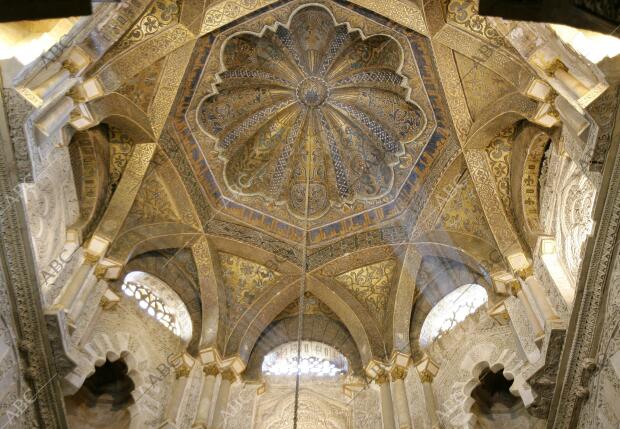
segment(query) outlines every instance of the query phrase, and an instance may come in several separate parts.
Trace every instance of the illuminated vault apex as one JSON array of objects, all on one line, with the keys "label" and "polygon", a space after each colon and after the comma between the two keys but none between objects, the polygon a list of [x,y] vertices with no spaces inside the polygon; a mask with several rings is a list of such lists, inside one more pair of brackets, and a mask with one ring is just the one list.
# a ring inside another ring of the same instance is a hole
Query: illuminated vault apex
[{"label": "illuminated vault apex", "polygon": [[344,7],[332,2],[318,3],[290,2],[233,26],[210,39],[202,38],[195,49],[192,79],[186,83],[187,110],[182,106],[177,112],[177,129],[184,129],[183,137],[196,162],[211,201],[224,212],[291,239],[298,239],[302,230],[308,228],[315,243],[330,238],[331,231],[354,232],[376,224],[376,220],[394,218],[406,209],[424,181],[430,166],[441,151],[449,134],[438,127],[441,105],[430,105],[429,96],[442,100],[428,42],[425,37],[354,7]]}]

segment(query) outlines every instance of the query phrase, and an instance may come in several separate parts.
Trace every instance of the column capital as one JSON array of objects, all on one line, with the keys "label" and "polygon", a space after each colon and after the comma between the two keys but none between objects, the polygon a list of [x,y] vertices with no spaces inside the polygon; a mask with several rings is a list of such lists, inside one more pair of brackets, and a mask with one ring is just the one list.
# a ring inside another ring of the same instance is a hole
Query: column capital
[{"label": "column capital", "polygon": [[507,304],[503,301],[497,304],[488,311],[489,316],[491,317],[500,324],[505,324],[510,318],[506,305]]},{"label": "column capital", "polygon": [[191,367],[188,366],[184,364],[183,364],[175,368],[175,378],[178,379],[187,377],[190,375]]},{"label": "column capital", "polygon": [[94,273],[97,280],[105,280],[106,277],[107,267],[104,266],[100,264],[96,264]]},{"label": "column capital", "polygon": [[222,370],[221,375],[223,380],[226,380],[232,383],[236,380],[237,376],[236,372],[231,368],[226,368]]},{"label": "column capital", "polygon": [[173,363],[175,371],[175,375],[176,379],[188,377],[193,367],[195,361],[190,355],[186,353],[182,353],[175,357],[176,363]]},{"label": "column capital", "polygon": [[202,369],[205,376],[217,376],[219,373],[219,369],[216,363],[212,362],[207,364],[203,365]]},{"label": "column capital", "polygon": [[428,356],[426,355],[416,364],[416,368],[421,379],[422,383],[432,383],[439,370],[439,366]]},{"label": "column capital", "polygon": [[531,264],[526,267],[520,269],[516,271],[516,273],[519,277],[520,278],[525,281],[528,278],[534,275],[533,268]]},{"label": "column capital", "polygon": [[222,358],[220,353],[218,349],[214,347],[207,347],[200,350],[199,353],[200,359],[204,365],[211,363],[217,363],[222,362]]},{"label": "column capital", "polygon": [[374,378],[375,383],[381,385],[386,383],[389,382],[389,373],[386,371],[382,371]]},{"label": "column capital", "polygon": [[222,372],[226,369],[231,369],[238,376],[247,368],[245,363],[238,354],[225,358],[222,357],[218,349],[214,347],[207,347],[200,350],[200,361],[205,365],[212,364],[210,363],[216,364],[220,372]]},{"label": "column capital", "polygon": [[547,65],[547,66],[544,70],[545,74],[546,74],[551,77],[555,76],[556,72],[559,70],[566,72],[568,72],[568,68],[560,58],[555,58],[552,62]]},{"label": "column capital", "polygon": [[422,383],[432,383],[434,379],[435,375],[431,373],[431,372],[427,370],[422,370],[424,371],[419,372],[420,379]]},{"label": "column capital", "polygon": [[84,254],[84,263],[88,265],[95,266],[98,262],[99,260],[99,256],[94,254],[87,251],[85,251]]},{"label": "column capital", "polygon": [[516,297],[518,296],[522,289],[520,282],[515,280],[509,284],[511,294]]},{"label": "column capital", "polygon": [[400,366],[406,368],[408,367],[410,362],[411,358],[410,354],[405,353],[398,351],[393,351],[390,358],[389,364],[392,366]]},{"label": "column capital", "polygon": [[407,368],[399,365],[394,365],[396,366],[393,366],[390,372],[390,374],[392,378],[392,380],[403,380],[406,378],[407,374]]},{"label": "column capital", "polygon": [[384,371],[384,367],[385,367],[384,363],[382,361],[375,359],[371,359],[368,363],[364,369],[369,378],[374,379],[380,374]]},{"label": "column capital", "polygon": [[115,293],[108,288],[107,287],[100,301],[100,305],[104,310],[108,310],[114,308],[120,301],[120,297]]}]

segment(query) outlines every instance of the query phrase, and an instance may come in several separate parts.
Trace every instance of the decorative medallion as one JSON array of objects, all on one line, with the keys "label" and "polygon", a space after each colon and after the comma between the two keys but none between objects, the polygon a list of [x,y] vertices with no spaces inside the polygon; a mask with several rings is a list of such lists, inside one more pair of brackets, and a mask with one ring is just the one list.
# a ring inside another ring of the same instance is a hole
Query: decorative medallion
[{"label": "decorative medallion", "polygon": [[396,40],[386,35],[365,36],[360,30],[351,30],[347,24],[338,24],[328,11],[319,6],[306,6],[294,13],[287,25],[268,27],[260,34],[238,33],[227,40],[221,49],[222,69],[219,73],[214,93],[205,97],[198,109],[198,120],[204,130],[217,141],[215,148],[225,164],[223,174],[227,186],[234,194],[260,197],[285,207],[297,218],[319,219],[333,206],[340,207],[360,201],[378,199],[386,195],[394,184],[394,169],[406,151],[404,145],[415,140],[427,126],[426,116],[420,107],[408,98],[408,80],[401,73],[404,52]]}]

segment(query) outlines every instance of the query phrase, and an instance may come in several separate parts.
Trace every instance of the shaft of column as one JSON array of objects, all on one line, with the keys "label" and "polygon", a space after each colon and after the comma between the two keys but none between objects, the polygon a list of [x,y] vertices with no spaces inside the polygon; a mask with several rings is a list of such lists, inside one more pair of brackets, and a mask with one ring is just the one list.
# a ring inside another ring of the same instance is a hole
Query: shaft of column
[{"label": "shaft of column", "polygon": [[215,381],[218,374],[218,369],[216,363],[211,363],[203,366],[203,372],[204,376],[196,418],[192,427],[196,429],[208,429],[210,412],[212,407]]},{"label": "shaft of column", "polygon": [[68,312],[70,311],[73,304],[88,276],[93,269],[93,265],[86,263],[82,263],[75,272],[59,299],[58,304]]},{"label": "shaft of column", "polygon": [[427,412],[431,422],[431,428],[440,428],[439,420],[437,414],[436,404],[432,384],[433,377],[431,373],[425,372],[420,375],[421,380],[422,382]]},{"label": "shaft of column", "polygon": [[185,365],[181,365],[175,369],[175,376],[176,378],[174,382],[172,392],[166,407],[165,414],[167,421],[172,424],[176,423],[177,416],[182,402],[186,386],[189,380],[190,368]]},{"label": "shaft of column", "polygon": [[526,312],[527,316],[531,323],[535,333],[534,337],[536,338],[540,337],[544,333],[539,321],[527,297],[524,293],[519,282],[517,281],[512,283],[511,288],[513,295],[517,297],[520,301],[524,307]]},{"label": "shaft of column", "polygon": [[221,374],[221,381],[216,401],[214,406],[213,415],[212,429],[223,429],[226,415],[226,409],[228,405],[231,384],[236,379],[234,372],[229,369],[225,369]]},{"label": "shaft of column", "polygon": [[545,322],[548,321],[558,319],[558,317],[551,306],[545,293],[542,288],[539,281],[535,276],[532,275],[527,277],[524,281],[529,289],[535,301],[537,306],[541,313]]},{"label": "shaft of column", "polygon": [[376,377],[376,382],[380,387],[381,405],[382,413],[383,429],[395,429],[394,408],[392,399],[391,388],[389,380],[389,373],[383,373]]},{"label": "shaft of column", "polygon": [[394,399],[397,417],[398,417],[398,425],[399,429],[411,429],[413,428],[404,379],[406,378],[407,372],[406,368],[399,366],[395,366],[391,372],[394,388]]},{"label": "shaft of column", "polygon": [[559,80],[576,95],[576,98],[580,98],[587,94],[588,88],[570,73],[562,69],[558,69],[555,74],[555,77]]}]

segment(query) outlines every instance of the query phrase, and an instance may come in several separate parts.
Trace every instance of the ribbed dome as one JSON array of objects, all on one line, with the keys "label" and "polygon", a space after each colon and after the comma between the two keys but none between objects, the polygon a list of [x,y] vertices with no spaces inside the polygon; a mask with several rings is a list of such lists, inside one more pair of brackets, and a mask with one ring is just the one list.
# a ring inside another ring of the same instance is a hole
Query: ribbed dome
[{"label": "ribbed dome", "polygon": [[332,205],[350,204],[357,201],[383,197],[392,187],[394,179],[393,167],[404,152],[404,144],[413,140],[424,130],[426,119],[421,109],[407,98],[406,79],[399,73],[403,54],[397,42],[388,36],[378,35],[366,38],[357,30],[350,32],[345,24],[337,25],[328,11],[316,6],[308,6],[295,13],[287,27],[279,25],[276,30],[267,29],[262,36],[246,33],[235,35],[222,48],[223,71],[219,75],[216,93],[206,97],[199,109],[199,120],[206,131],[217,139],[217,148],[226,165],[224,173],[228,187],[233,191],[245,195],[259,195],[278,204],[287,204],[289,211],[299,217],[319,218]]}]

